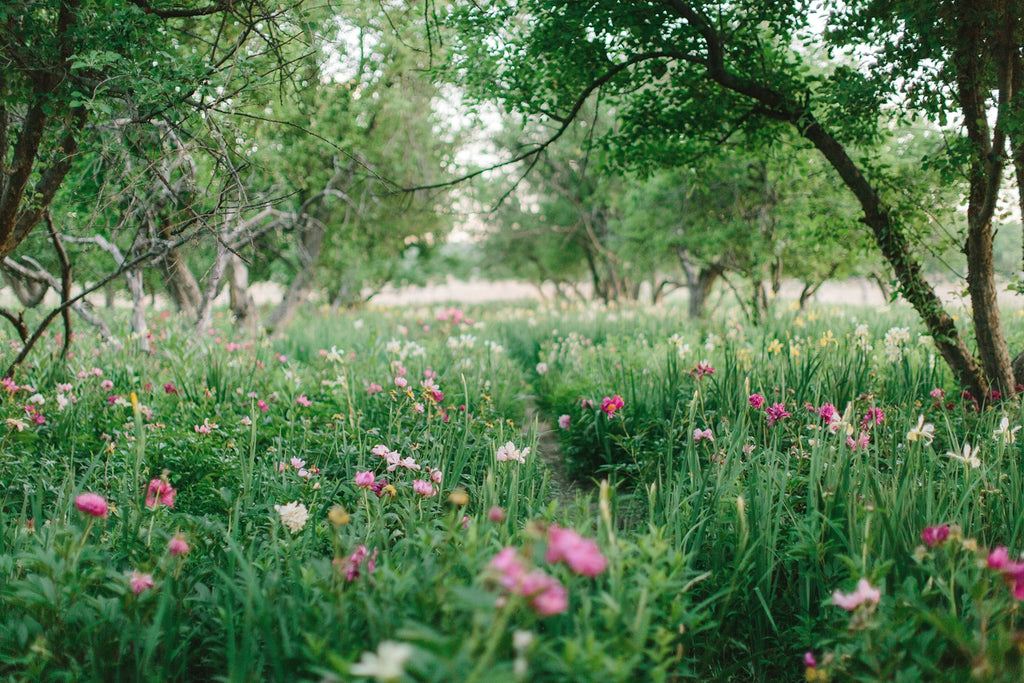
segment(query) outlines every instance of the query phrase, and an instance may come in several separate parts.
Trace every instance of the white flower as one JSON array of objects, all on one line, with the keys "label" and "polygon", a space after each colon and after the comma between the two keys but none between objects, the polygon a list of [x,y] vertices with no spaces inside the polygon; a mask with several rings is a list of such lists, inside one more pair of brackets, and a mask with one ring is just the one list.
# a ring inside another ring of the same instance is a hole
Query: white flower
[{"label": "white flower", "polygon": [[498,448],[495,457],[498,462],[504,462],[509,460],[513,460],[521,463],[525,463],[525,459],[531,449],[528,447],[521,451],[517,449],[513,443],[510,441]]},{"label": "white flower", "polygon": [[275,504],[274,508],[278,513],[283,524],[293,533],[298,533],[303,529],[308,519],[309,514],[305,505],[296,501],[294,501],[283,506]]},{"label": "white flower", "polygon": [[549,369],[547,363],[541,362],[536,365],[536,372],[541,375],[547,373]]},{"label": "white flower", "polygon": [[344,350],[339,350],[336,346],[332,346],[329,352],[327,353],[326,358],[327,361],[337,363],[342,363],[345,352]]},{"label": "white flower", "polygon": [[907,433],[907,441],[915,441],[920,440],[926,444],[930,444],[934,438],[934,425],[930,423],[924,423],[924,417],[923,414],[919,416],[918,424]]},{"label": "white flower", "polygon": [[404,672],[404,664],[413,655],[413,647],[408,644],[387,640],[379,643],[376,653],[363,652],[360,661],[350,666],[349,673],[356,676],[372,676],[378,681],[391,681],[400,678]]},{"label": "white flower", "polygon": [[997,440],[1001,437],[1005,443],[1014,443],[1016,440],[1016,432],[1022,428],[1019,425],[1010,430],[1008,417],[1003,416],[1001,420],[999,429],[993,431],[993,438]]},{"label": "white flower", "polygon": [[946,454],[952,458],[968,465],[973,469],[979,468],[982,464],[978,456],[980,447],[976,446],[972,449],[969,443],[965,442],[962,451],[962,453],[958,454],[951,451]]},{"label": "white flower", "polygon": [[44,404],[46,400],[45,397],[38,393],[35,393],[27,399],[29,403],[34,403],[40,405]]}]

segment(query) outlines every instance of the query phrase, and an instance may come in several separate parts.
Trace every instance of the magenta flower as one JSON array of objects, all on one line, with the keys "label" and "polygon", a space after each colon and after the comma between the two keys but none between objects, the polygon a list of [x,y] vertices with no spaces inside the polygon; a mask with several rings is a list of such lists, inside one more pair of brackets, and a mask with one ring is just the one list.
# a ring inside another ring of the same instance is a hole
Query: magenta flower
[{"label": "magenta flower", "polygon": [[375,479],[375,474],[371,471],[366,471],[362,472],[357,472],[354,479],[356,486],[361,487],[368,488],[372,487]]},{"label": "magenta flower", "polygon": [[602,400],[601,409],[608,417],[613,417],[616,412],[624,407],[624,401],[618,394],[611,397],[606,397]]},{"label": "magenta flower", "polygon": [[564,414],[558,417],[558,425],[561,429],[565,430],[570,428],[571,422],[571,416],[567,414]]},{"label": "magenta flower", "polygon": [[140,594],[145,590],[154,587],[154,581],[152,575],[147,573],[141,573],[137,570],[134,569],[129,579],[129,583],[133,591],[136,595]]},{"label": "magenta flower", "polygon": [[350,582],[358,578],[361,574],[362,565],[366,562],[367,573],[373,573],[376,567],[376,559],[379,551],[375,548],[371,556],[365,545],[359,545],[351,555],[346,558],[337,558],[332,562],[340,571],[344,573],[347,581]]},{"label": "magenta flower", "polygon": [[166,394],[178,394],[178,390],[172,382],[168,382],[163,387]]},{"label": "magenta flower", "polygon": [[95,517],[107,518],[108,512],[108,503],[101,495],[89,492],[78,494],[75,499],[75,506],[82,512]]},{"label": "magenta flower", "polygon": [[295,399],[295,403],[303,407],[307,407],[312,405],[312,401],[304,395],[300,395]]},{"label": "magenta flower", "polygon": [[489,509],[488,513],[488,517],[491,521],[496,522],[502,522],[505,518],[505,512],[500,506],[494,506]]},{"label": "magenta flower", "polygon": [[858,582],[856,591],[849,594],[844,594],[837,590],[832,594],[832,603],[848,611],[853,611],[865,602],[879,603],[881,595],[880,589],[872,587],[866,578],[861,578]]},{"label": "magenta flower", "polygon": [[806,667],[811,668],[817,668],[817,662],[812,652],[806,651],[803,657],[803,662]]},{"label": "magenta flower", "polygon": [[825,403],[816,411],[820,418],[829,424],[840,421],[840,417],[834,404],[829,403]]},{"label": "magenta flower", "polygon": [[584,538],[571,529],[563,528],[552,524],[548,531],[548,546],[545,556],[545,560],[552,563],[563,561],[574,571],[579,574],[592,577],[603,572],[607,565],[607,560],[602,554],[593,540]]},{"label": "magenta flower", "polygon": [[921,537],[924,543],[929,547],[933,547],[941,544],[946,541],[950,533],[950,529],[949,525],[926,527],[921,533]]},{"label": "magenta flower", "polygon": [[750,395],[748,399],[749,403],[753,408],[757,409],[761,409],[766,399],[760,394],[755,393]]},{"label": "magenta flower", "polygon": [[176,494],[175,490],[167,481],[157,478],[153,478],[149,483],[147,495],[145,502],[146,506],[152,509],[157,507],[162,504],[168,507],[174,507],[174,501]]},{"label": "magenta flower", "polygon": [[879,407],[871,407],[864,416],[861,423],[862,429],[868,429],[873,426],[880,425],[884,422],[885,416],[884,412]]},{"label": "magenta flower", "polygon": [[768,419],[768,425],[772,426],[778,421],[791,416],[791,413],[785,410],[785,404],[776,402],[766,409],[765,412]]},{"label": "magenta flower", "polygon": [[174,536],[168,543],[168,553],[175,557],[186,555],[190,552],[191,548],[183,535],[179,533]]},{"label": "magenta flower", "polygon": [[257,406],[261,412],[266,412],[269,410],[269,406],[267,404],[262,398],[257,401]]},{"label": "magenta flower", "polygon": [[700,361],[691,372],[699,381],[704,376],[714,374],[714,368],[710,364],[705,361]]}]

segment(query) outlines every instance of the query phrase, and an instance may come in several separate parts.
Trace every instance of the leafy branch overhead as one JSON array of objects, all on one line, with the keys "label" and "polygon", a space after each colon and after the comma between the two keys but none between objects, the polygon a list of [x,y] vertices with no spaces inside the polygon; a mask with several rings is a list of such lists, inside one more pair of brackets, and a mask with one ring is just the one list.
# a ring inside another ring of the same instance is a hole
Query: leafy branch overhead
[{"label": "leafy branch overhead", "polygon": [[[943,3],[939,12],[928,12],[929,3],[871,1],[830,4],[820,11],[798,2],[696,3],[674,0],[638,4],[603,1],[529,0],[517,3],[455,2],[447,16],[451,54],[447,74],[479,102],[494,102],[534,120],[559,122],[549,139],[557,138],[581,110],[581,102],[596,93],[615,110],[618,128],[603,139],[615,164],[644,172],[681,163],[735,135],[749,145],[778,143],[787,127],[824,157],[860,206],[861,219],[898,282],[901,294],[915,307],[959,381],[977,395],[1013,395],[1017,383],[999,318],[992,265],[993,209],[1011,149],[1019,162],[1010,122],[1020,120],[1021,99],[1013,96],[1020,79],[1021,12],[1006,9],[1014,3]],[[890,181],[869,144],[879,138],[895,102],[903,103],[905,114],[942,123],[959,122],[948,134],[965,138],[968,154],[958,161],[969,168],[967,255],[975,339],[981,356],[977,357],[923,275],[912,225],[921,218],[889,192]],[[818,27],[834,27],[826,31],[839,55],[825,56]],[[927,93],[956,93],[945,98],[915,95],[923,82]],[[991,131],[986,121],[989,110],[998,113]]]}]

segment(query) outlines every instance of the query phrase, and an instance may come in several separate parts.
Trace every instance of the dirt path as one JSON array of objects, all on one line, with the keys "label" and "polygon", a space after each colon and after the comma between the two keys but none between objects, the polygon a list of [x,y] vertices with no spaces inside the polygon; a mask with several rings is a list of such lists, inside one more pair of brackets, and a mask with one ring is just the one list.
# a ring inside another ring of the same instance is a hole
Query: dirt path
[{"label": "dirt path", "polygon": [[523,400],[525,405],[525,419],[523,427],[524,436],[528,432],[531,425],[536,421],[536,430],[537,438],[536,449],[537,455],[545,464],[549,473],[551,494],[553,498],[562,501],[570,501],[576,497],[579,487],[568,475],[560,446],[557,428],[545,419],[539,410],[534,396],[525,396]]}]

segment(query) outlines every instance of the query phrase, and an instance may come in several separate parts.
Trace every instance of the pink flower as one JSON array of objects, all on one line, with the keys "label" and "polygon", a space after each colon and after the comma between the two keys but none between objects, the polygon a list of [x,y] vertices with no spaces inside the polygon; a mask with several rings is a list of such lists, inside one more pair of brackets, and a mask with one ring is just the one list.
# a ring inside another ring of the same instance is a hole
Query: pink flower
[{"label": "pink flower", "polygon": [[108,514],[108,503],[101,495],[89,492],[78,494],[75,499],[75,505],[78,510],[94,517],[106,518]]},{"label": "pink flower", "polygon": [[441,484],[443,476],[443,472],[438,469],[429,468],[429,476],[430,480],[436,484]]},{"label": "pink flower", "polygon": [[565,430],[570,428],[571,422],[571,416],[567,414],[564,414],[558,417],[558,425],[561,429]]},{"label": "pink flower", "polygon": [[9,377],[4,377],[0,380],[0,384],[7,392],[12,394],[19,390],[19,386]]},{"label": "pink flower", "polygon": [[168,543],[168,551],[172,556],[177,557],[187,555],[191,549],[184,536],[179,533],[174,536]]},{"label": "pink flower", "polygon": [[946,541],[950,533],[950,529],[949,525],[926,527],[921,533],[921,537],[924,543],[929,547],[933,547],[941,544]]},{"label": "pink flower", "polygon": [[367,561],[367,572],[372,574],[375,569],[378,551],[375,547],[371,556],[365,545],[359,545],[349,557],[342,559],[336,558],[333,562],[345,575],[348,583],[360,577],[362,564]]},{"label": "pink flower", "polygon": [[257,401],[257,406],[261,412],[266,412],[270,409],[267,404],[262,398]]},{"label": "pink flower", "polygon": [[178,394],[178,390],[172,382],[168,382],[163,387],[166,394]]},{"label": "pink flower", "polygon": [[194,429],[197,433],[204,434],[210,434],[212,430],[210,424],[205,424],[201,425],[194,425]]},{"label": "pink flower", "polygon": [[862,604],[869,601],[876,604],[880,602],[881,593],[880,589],[872,587],[866,578],[861,578],[858,582],[856,591],[849,594],[844,594],[837,590],[833,593],[832,598],[833,603],[845,610],[850,611],[854,610]]},{"label": "pink flower", "polygon": [[300,469],[307,465],[305,461],[297,457],[291,457],[290,462],[291,466],[296,469]]},{"label": "pink flower", "polygon": [[816,412],[826,423],[831,424],[840,420],[840,417],[834,404],[828,403],[824,403]]},{"label": "pink flower", "polygon": [[946,391],[940,388],[933,388],[929,393],[930,396],[937,401],[941,401],[944,398]]},{"label": "pink flower", "polygon": [[803,657],[803,662],[806,667],[811,668],[817,668],[817,662],[812,652],[806,651]]},{"label": "pink flower", "polygon": [[624,407],[624,401],[618,394],[611,397],[606,397],[602,400],[601,409],[608,417],[613,417],[618,410]]},{"label": "pink flower", "polygon": [[496,522],[502,522],[505,518],[505,512],[500,506],[494,506],[489,509],[488,513],[488,517],[491,521]]},{"label": "pink flower", "polygon": [[748,399],[749,403],[752,407],[756,409],[760,409],[763,405],[765,400],[763,396],[759,394],[755,393],[750,395]]},{"label": "pink flower", "polygon": [[399,388],[404,388],[408,385],[408,381],[405,377],[399,376],[394,378],[394,384]]},{"label": "pink flower", "polygon": [[712,375],[714,372],[714,368],[705,361],[703,361],[698,363],[691,373],[693,375],[699,380],[706,375]]},{"label": "pink flower", "polygon": [[129,579],[129,584],[136,595],[140,594],[145,590],[154,587],[154,582],[151,574],[145,574],[141,573],[137,570],[134,569]]},{"label": "pink flower", "polygon": [[868,432],[861,432],[855,441],[851,436],[847,436],[846,443],[849,448],[854,451],[861,450],[866,450],[870,440],[870,436]]},{"label": "pink flower", "polygon": [[372,487],[375,479],[375,474],[371,471],[366,471],[362,472],[357,472],[354,480],[356,485],[360,487],[368,488]]},{"label": "pink flower", "polygon": [[607,560],[602,554],[593,540],[583,538],[573,530],[553,525],[548,529],[548,546],[545,556],[545,560],[552,563],[563,561],[574,571],[579,574],[593,577],[602,572],[607,567]]},{"label": "pink flower", "polygon": [[884,422],[885,416],[884,412],[879,407],[871,407],[864,416],[861,423],[861,427],[868,430],[871,426],[880,425]]},{"label": "pink flower", "polygon": [[383,391],[383,387],[379,384],[374,382],[371,382],[366,389],[368,394],[372,395]]},{"label": "pink flower", "polygon": [[500,574],[499,579],[500,584],[512,591],[520,582],[521,577],[526,573],[519,558],[516,549],[510,546],[504,548],[497,554],[492,559],[489,564],[489,568]]},{"label": "pink flower", "polygon": [[431,497],[436,495],[436,490],[432,484],[428,481],[418,479],[413,481],[412,487],[414,492],[425,497]]},{"label": "pink flower", "polygon": [[152,509],[157,507],[161,504],[170,507],[174,507],[174,501],[176,494],[175,489],[166,481],[162,479],[154,478],[149,483],[147,495],[145,502],[146,506]]},{"label": "pink flower", "polygon": [[712,432],[710,429],[700,430],[699,428],[695,428],[693,434],[693,439],[695,443],[699,442],[704,439],[714,442],[714,437]]},{"label": "pink flower", "polygon": [[114,383],[109,380],[103,380],[100,384],[100,388],[105,391],[109,391],[114,387]]},{"label": "pink flower", "polygon": [[785,404],[777,402],[765,410],[768,420],[768,425],[771,426],[780,420],[791,416],[791,413],[785,410]]},{"label": "pink flower", "polygon": [[307,407],[312,405],[312,401],[304,395],[300,395],[295,399],[295,403],[303,407]]},{"label": "pink flower", "polygon": [[[552,616],[566,611],[568,607],[568,592],[557,580],[542,574],[545,580],[540,582],[541,586],[539,590],[535,592],[530,604],[539,616]],[[541,572],[532,572],[532,574]]]}]

